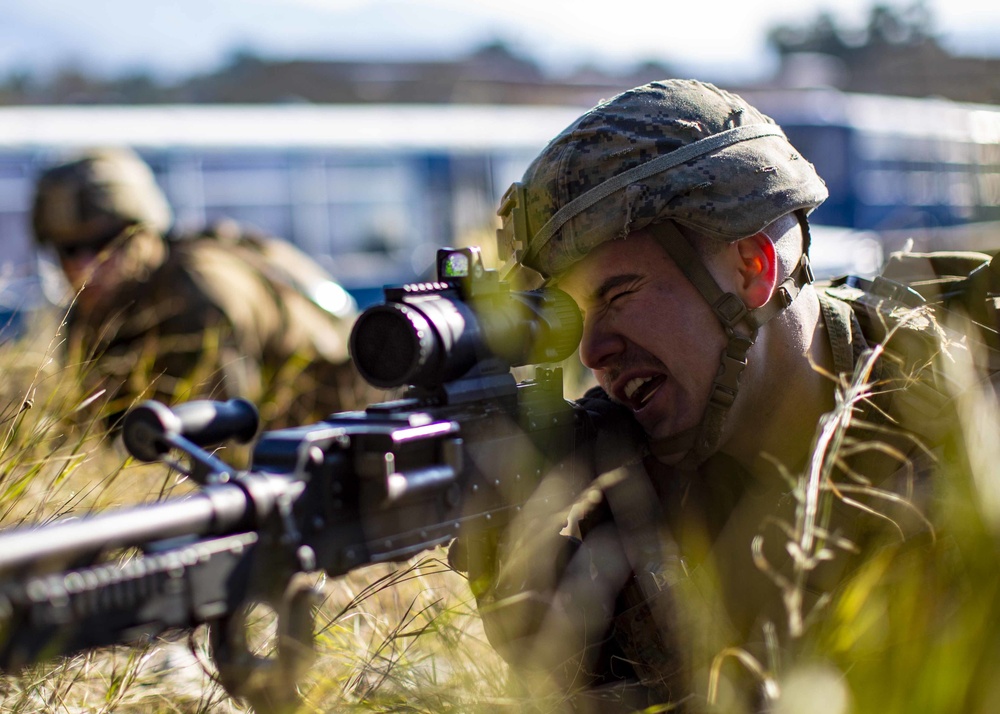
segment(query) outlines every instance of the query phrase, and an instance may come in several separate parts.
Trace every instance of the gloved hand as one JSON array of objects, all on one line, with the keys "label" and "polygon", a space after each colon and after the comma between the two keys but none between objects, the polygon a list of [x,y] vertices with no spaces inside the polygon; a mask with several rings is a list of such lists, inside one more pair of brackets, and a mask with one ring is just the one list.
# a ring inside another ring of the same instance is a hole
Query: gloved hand
[{"label": "gloved hand", "polygon": [[593,387],[574,403],[581,409],[593,436],[588,441],[591,448],[588,456],[595,477],[625,465],[635,464],[643,459],[648,453],[647,436],[629,408],[611,400],[610,396],[600,387]]},{"label": "gloved hand", "polygon": [[463,538],[452,545],[449,556],[453,563],[463,557],[468,558],[470,586],[474,592],[486,635],[491,645],[521,676],[541,675],[559,690],[570,691],[586,683],[610,634],[618,593],[631,574],[628,561],[610,527],[593,529],[585,541],[556,531],[520,533],[508,541],[494,544],[501,556],[493,560],[497,568],[492,572],[478,569],[469,544],[478,542]]},{"label": "gloved hand", "polygon": [[[559,521],[532,522],[517,520],[501,532],[488,530],[462,534],[449,548],[449,561],[455,569],[468,574],[471,589],[476,598],[490,644],[512,664],[549,668],[591,646],[604,636],[613,611],[616,593],[630,572],[617,539],[598,528],[588,535],[586,544],[566,532],[569,508]],[[602,389],[591,389],[576,404],[583,434],[578,446],[577,459],[590,473],[591,478],[627,463],[637,463],[643,458],[645,437],[629,409],[612,401]],[[574,508],[574,518],[600,505],[600,493],[595,493]]]},{"label": "gloved hand", "polygon": [[[556,528],[548,532],[536,534],[529,544],[520,543],[516,545],[501,537],[496,530],[486,531],[473,535],[467,534],[454,541],[449,550],[449,561],[453,567],[467,574],[490,643],[509,663],[523,663],[525,650],[531,648],[531,640],[536,636],[547,613],[551,608],[556,587],[568,564],[579,548],[580,540],[560,534]],[[514,532],[508,531],[503,534],[509,537]]]}]

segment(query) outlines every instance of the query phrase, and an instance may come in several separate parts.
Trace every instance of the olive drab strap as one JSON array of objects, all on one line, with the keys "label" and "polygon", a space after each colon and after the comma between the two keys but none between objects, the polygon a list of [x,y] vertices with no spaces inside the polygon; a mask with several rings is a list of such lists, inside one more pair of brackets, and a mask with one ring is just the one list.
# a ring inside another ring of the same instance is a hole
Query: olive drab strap
[{"label": "olive drab strap", "polygon": [[[857,366],[863,362],[870,347],[866,339],[861,325],[851,303],[832,295],[825,289],[819,289],[817,293],[826,334],[833,358],[834,373],[839,379],[851,378]],[[859,421],[882,425],[888,424],[891,420],[888,415],[888,403],[894,390],[878,390],[870,398],[863,400],[858,404],[855,418]],[[871,365],[871,372],[868,378],[870,384],[880,384],[883,380],[885,369],[881,360]]]},{"label": "olive drab strap", "polygon": [[[725,419],[738,393],[740,376],[746,367],[748,352],[755,342],[760,327],[788,307],[798,295],[804,285],[812,282],[813,276],[807,256],[803,254],[797,267],[778,287],[767,303],[755,309],[750,310],[736,294],[723,291],[706,267],[694,247],[671,221],[660,224],[661,230],[656,232],[657,240],[708,303],[724,328],[729,341],[721,354],[719,370],[713,383],[708,405],[699,425],[671,437],[654,441],[651,445],[651,452],[660,458],[683,453],[684,457],[678,465],[683,468],[697,466],[717,449]],[[737,332],[736,327],[742,324],[750,334],[744,335]]]},{"label": "olive drab strap", "polygon": [[660,532],[659,526],[667,522],[659,496],[646,469],[639,463],[620,467],[602,491],[617,531],[622,550],[632,572],[619,594],[619,604],[615,609],[612,620],[615,637],[643,685],[652,688],[659,696],[668,697],[682,687],[684,667],[677,640],[678,627],[674,588],[686,575],[686,564],[674,541]]},{"label": "olive drab strap", "polygon": [[838,375],[853,372],[856,359],[852,336],[852,324],[857,321],[850,306],[846,302],[834,299],[821,289],[818,296],[822,315],[833,357],[834,373]]}]

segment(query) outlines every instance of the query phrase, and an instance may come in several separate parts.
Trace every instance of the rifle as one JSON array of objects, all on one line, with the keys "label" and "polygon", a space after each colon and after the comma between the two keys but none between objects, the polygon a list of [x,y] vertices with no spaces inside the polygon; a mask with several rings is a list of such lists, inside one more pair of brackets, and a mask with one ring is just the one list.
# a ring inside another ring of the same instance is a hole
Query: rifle
[{"label": "rifle", "polygon": [[[313,424],[261,433],[255,440],[249,469],[238,470],[210,453],[210,447],[231,440],[248,444],[258,432],[257,408],[245,400],[191,402],[172,408],[151,400],[132,409],[123,420],[122,439],[136,460],[166,463],[197,482],[201,490],[190,496],[32,528],[0,531],[0,670],[13,672],[26,665],[104,645],[147,642],[173,629],[190,630],[207,623],[210,651],[225,690],[261,712],[288,710],[297,703],[296,682],[311,661],[315,591],[303,575],[321,570],[334,577],[369,564],[402,561],[461,536],[463,545],[477,544],[512,520],[551,469],[568,474],[576,449],[590,440],[592,428],[585,413],[564,399],[562,369],[536,365],[533,378],[516,381],[514,367],[559,362],[574,353],[583,327],[580,313],[569,296],[557,290],[515,292],[483,263],[478,248],[439,250],[437,281],[385,288],[385,301],[362,312],[350,337],[351,355],[360,374],[377,388],[405,387],[401,398],[334,415]],[[266,603],[278,614],[276,655],[265,659],[247,647],[247,611],[256,603]],[[465,547],[465,558],[478,557],[476,547]]]}]

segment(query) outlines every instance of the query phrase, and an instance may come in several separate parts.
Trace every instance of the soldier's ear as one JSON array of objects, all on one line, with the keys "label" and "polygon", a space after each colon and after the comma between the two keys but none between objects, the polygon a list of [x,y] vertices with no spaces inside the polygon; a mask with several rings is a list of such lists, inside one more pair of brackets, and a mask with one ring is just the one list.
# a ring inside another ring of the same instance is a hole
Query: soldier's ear
[{"label": "soldier's ear", "polygon": [[759,233],[737,241],[736,245],[739,262],[740,283],[738,287],[740,296],[749,309],[754,309],[763,305],[769,300],[777,285],[777,261],[775,247],[771,239],[765,233]]}]

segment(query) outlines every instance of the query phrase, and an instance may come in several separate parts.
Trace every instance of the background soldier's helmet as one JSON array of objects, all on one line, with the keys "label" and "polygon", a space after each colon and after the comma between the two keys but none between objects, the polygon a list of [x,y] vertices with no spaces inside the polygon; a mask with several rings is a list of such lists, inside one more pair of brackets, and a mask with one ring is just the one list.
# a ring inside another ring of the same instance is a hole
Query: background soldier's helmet
[{"label": "background soldier's helmet", "polygon": [[115,148],[90,151],[70,162],[53,167],[44,172],[37,182],[32,215],[34,236],[39,243],[60,246],[92,244],[110,240],[130,225],[142,224],[161,234],[168,230],[172,222],[172,212],[149,167],[131,150]]},{"label": "background soldier's helmet", "polygon": [[553,140],[529,166],[520,184],[513,185],[500,210],[505,222],[499,239],[501,254],[548,277],[562,272],[598,245],[667,218],[731,241],[753,235],[780,217],[801,209],[808,213],[826,199],[828,191],[812,165],[795,150],[774,121],[739,97],[709,84],[688,80],[666,80],[631,89],[589,110]]}]

